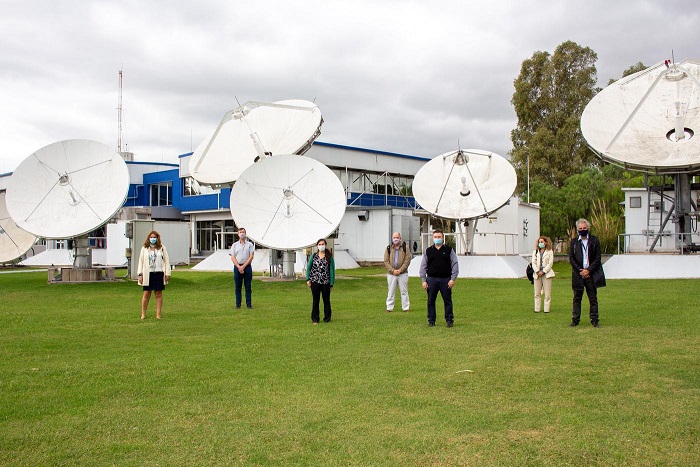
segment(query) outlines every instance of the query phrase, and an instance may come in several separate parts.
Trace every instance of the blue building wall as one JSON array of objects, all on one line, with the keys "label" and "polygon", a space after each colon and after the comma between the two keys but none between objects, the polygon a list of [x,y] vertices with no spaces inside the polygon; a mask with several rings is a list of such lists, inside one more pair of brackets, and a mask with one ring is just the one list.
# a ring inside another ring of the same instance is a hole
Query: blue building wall
[{"label": "blue building wall", "polygon": [[[183,212],[216,210],[230,208],[230,188],[224,188],[218,193],[190,196],[183,196],[183,180],[179,178],[179,167],[156,172],[148,173],[143,175],[143,185],[130,184],[125,206],[150,206],[150,185],[166,182],[172,182],[172,206]],[[384,194],[351,192],[348,199],[348,205],[366,207],[390,206],[400,208],[413,208],[417,206],[415,200],[412,196],[404,196]],[[315,142],[316,145],[341,148],[414,159],[424,159],[418,157],[331,144]],[[180,159],[191,155],[193,153],[186,153],[178,156]],[[175,167],[179,166],[172,164],[163,164],[164,166]],[[139,164],[139,162],[127,162],[131,164]]]}]

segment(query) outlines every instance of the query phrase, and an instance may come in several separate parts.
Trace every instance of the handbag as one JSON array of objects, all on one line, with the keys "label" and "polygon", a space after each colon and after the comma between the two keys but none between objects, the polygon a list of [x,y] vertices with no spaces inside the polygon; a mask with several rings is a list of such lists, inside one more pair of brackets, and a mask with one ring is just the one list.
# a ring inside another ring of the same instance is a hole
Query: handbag
[{"label": "handbag", "polygon": [[526,275],[529,281],[533,284],[534,284],[534,270],[532,266],[532,263],[529,263],[526,268]]}]

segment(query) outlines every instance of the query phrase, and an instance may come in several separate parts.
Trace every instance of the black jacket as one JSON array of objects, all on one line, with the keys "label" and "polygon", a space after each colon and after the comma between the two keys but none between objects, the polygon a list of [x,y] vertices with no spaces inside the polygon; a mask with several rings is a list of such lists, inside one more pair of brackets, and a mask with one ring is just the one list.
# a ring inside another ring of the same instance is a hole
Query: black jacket
[{"label": "black jacket", "polygon": [[[600,242],[596,236],[589,235],[588,240],[588,262],[589,260],[588,270],[593,281],[594,287],[605,287],[606,282],[602,266]],[[572,267],[572,290],[584,290],[584,280],[579,274],[583,267],[583,252],[582,243],[578,237],[571,240],[569,251],[569,261]]]}]

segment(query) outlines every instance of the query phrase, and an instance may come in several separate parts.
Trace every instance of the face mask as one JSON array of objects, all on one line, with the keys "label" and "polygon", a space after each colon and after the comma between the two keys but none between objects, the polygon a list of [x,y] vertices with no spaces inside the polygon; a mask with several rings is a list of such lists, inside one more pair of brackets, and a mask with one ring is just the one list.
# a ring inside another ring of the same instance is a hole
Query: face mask
[{"label": "face mask", "polygon": [[398,245],[399,244],[401,240],[398,238],[393,238],[392,241],[394,245]]},{"label": "face mask", "polygon": [[239,236],[240,239],[244,239],[246,238],[246,234],[244,233],[240,233]]},{"label": "face mask", "polygon": [[440,238],[434,238],[433,241],[434,239],[434,244],[437,245],[441,245],[443,242],[444,241]]},{"label": "face mask", "polygon": [[586,238],[588,234],[588,230],[578,230],[579,235],[583,238]]},{"label": "face mask", "polygon": [[151,245],[155,245],[157,242],[157,238],[150,238],[149,240]]},{"label": "face mask", "polygon": [[318,245],[318,250],[322,252],[325,251],[326,247],[325,245]]},{"label": "face mask", "polygon": [[538,244],[539,248],[543,248],[545,247],[545,243],[540,243]]}]

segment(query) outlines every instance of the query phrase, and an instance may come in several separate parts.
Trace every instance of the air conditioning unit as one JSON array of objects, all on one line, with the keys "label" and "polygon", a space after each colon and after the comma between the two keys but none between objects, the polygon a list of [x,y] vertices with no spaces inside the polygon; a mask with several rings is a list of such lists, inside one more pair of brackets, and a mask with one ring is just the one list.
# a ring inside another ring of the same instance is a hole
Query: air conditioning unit
[{"label": "air conditioning unit", "polygon": [[367,221],[369,216],[369,211],[358,211],[358,219],[361,221]]}]

